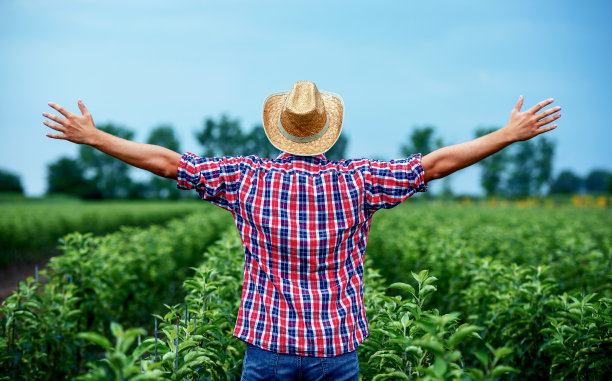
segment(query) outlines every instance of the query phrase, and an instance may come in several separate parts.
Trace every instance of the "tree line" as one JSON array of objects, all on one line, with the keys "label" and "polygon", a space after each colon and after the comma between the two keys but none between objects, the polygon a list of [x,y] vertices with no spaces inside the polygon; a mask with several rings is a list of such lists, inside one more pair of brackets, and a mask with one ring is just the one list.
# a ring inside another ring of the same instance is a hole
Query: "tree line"
[{"label": "tree line", "polygon": [[[567,168],[553,178],[553,163],[556,143],[543,134],[535,139],[516,143],[479,162],[480,172],[480,184],[487,196],[520,197],[549,194],[612,193],[612,172],[602,169],[595,169],[583,178]],[[152,175],[147,181],[137,181],[131,175],[130,166],[87,145],[80,145],[77,157],[64,156],[47,165],[47,194],[65,194],[85,199],[150,198],[173,198],[186,197],[186,192],[177,191],[175,181]],[[219,119],[208,118],[204,120],[203,126],[194,134],[201,148],[200,155],[205,157],[220,156],[256,155],[265,158],[274,158],[280,153],[269,141],[261,125],[257,125],[247,132],[242,129],[239,120],[223,115]],[[407,138],[400,146],[400,153],[404,158],[416,152],[425,155],[448,144],[440,137],[433,126],[418,126],[413,128]],[[146,142],[164,147],[182,153],[178,139],[172,125],[160,125],[151,130]],[[8,171],[0,169],[0,191],[24,193],[19,176]],[[348,141],[346,134],[342,134],[331,150],[325,154],[329,160],[339,160],[345,157]],[[97,126],[101,130],[122,138],[132,140],[135,134],[130,129],[112,124]],[[499,129],[499,127],[480,127],[475,130],[474,139]],[[442,180],[442,194],[449,196],[453,193],[447,180]]]}]

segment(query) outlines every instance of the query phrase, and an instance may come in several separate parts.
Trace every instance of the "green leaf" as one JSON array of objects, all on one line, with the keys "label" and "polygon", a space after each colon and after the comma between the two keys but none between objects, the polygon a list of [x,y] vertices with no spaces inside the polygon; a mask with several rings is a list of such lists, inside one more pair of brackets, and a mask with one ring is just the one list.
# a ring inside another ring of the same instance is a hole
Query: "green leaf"
[{"label": "green leaf", "polygon": [[443,358],[440,357],[436,357],[436,358],[433,366],[435,374],[441,377],[445,374],[448,368],[448,366],[446,362]]},{"label": "green leaf", "polygon": [[436,291],[437,290],[435,286],[430,285],[426,285],[420,289],[419,295],[421,296],[425,296],[432,292]]},{"label": "green leaf", "polygon": [[470,375],[475,381],[482,381],[484,378],[484,373],[479,369],[474,368],[467,371],[466,370],[466,374]]},{"label": "green leaf", "polygon": [[453,347],[456,345],[468,336],[481,330],[483,328],[473,325],[463,326],[458,328],[456,332],[452,334],[448,340],[448,345]]},{"label": "green leaf", "polygon": [[402,325],[404,328],[408,327],[411,323],[412,322],[410,319],[410,313],[408,312],[406,312],[402,317],[400,321]]},{"label": "green leaf", "polygon": [[123,329],[121,326],[121,325],[116,322],[111,322],[111,331],[114,337],[118,338],[122,338],[123,334]]},{"label": "green leaf", "polygon": [[83,339],[91,342],[98,345],[103,348],[107,350],[109,350],[109,349],[111,345],[108,339],[107,339],[103,336],[95,332],[82,332],[77,334],[77,338]]},{"label": "green leaf", "polygon": [[487,367],[489,363],[489,359],[488,354],[483,351],[479,350],[475,350],[477,351],[474,351],[474,354],[481,363],[486,367]]},{"label": "green leaf", "polygon": [[391,362],[395,368],[399,368],[401,369],[403,365],[403,363],[400,357],[395,354],[391,353],[384,353],[387,351],[379,351],[370,357],[369,361],[374,361],[372,360],[380,359],[381,368],[383,363],[384,365],[385,360],[389,360],[389,362]]},{"label": "green leaf", "polygon": [[399,380],[397,379],[405,380],[409,380],[409,378],[405,373],[396,371],[390,373],[380,374],[374,377],[372,381],[391,380]]},{"label": "green leaf", "polygon": [[425,349],[434,354],[439,356],[443,355],[445,351],[443,346],[441,343],[434,339],[417,339],[412,342],[413,345],[419,346]]},{"label": "green leaf", "polygon": [[495,361],[504,357],[508,355],[513,353],[513,351],[511,348],[507,347],[500,347],[494,351]]},{"label": "green leaf", "polygon": [[521,372],[517,369],[510,366],[503,365],[499,365],[494,368],[491,374],[492,377],[498,377],[508,372],[512,372],[519,373]]},{"label": "green leaf", "polygon": [[155,370],[148,373],[140,374],[132,378],[129,379],[132,381],[152,381],[161,379],[162,374],[159,370]]},{"label": "green leaf", "polygon": [[397,282],[390,285],[388,288],[397,289],[402,290],[400,291],[405,291],[415,296],[415,291],[414,287],[406,283]]}]

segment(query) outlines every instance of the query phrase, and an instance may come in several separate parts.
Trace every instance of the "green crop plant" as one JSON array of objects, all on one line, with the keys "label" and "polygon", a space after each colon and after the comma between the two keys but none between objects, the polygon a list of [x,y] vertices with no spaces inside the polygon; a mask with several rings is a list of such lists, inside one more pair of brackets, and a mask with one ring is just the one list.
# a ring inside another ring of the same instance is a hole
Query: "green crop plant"
[{"label": "green crop plant", "polygon": [[[184,303],[166,307],[167,311],[164,316],[156,315],[159,326],[157,332],[151,330],[152,335],[145,337],[140,345],[131,352],[122,350],[120,358],[125,360],[111,370],[113,374],[123,373],[125,380],[139,380],[148,377],[171,380],[240,380],[242,361],[246,345],[232,335],[240,300],[240,293],[243,271],[243,254],[240,239],[236,231],[232,230],[226,234],[206,251],[203,262],[195,269],[195,274],[184,281],[183,287],[187,293]],[[96,380],[101,379],[111,372],[108,368],[114,352],[107,352],[103,358],[89,363],[90,372],[80,377],[81,380]],[[137,373],[131,372],[135,369],[140,369]]]},{"label": "green crop plant", "polygon": [[12,379],[53,379],[71,378],[80,372],[84,364],[98,356],[94,348],[86,347],[84,341],[75,335],[82,331],[92,331],[111,338],[110,322],[116,321],[128,327],[137,327],[148,322],[152,313],[166,302],[182,299],[184,292],[180,286],[190,266],[200,262],[203,250],[227,229],[231,220],[222,211],[209,209],[207,214],[193,214],[182,220],[174,220],[164,227],[155,225],[146,229],[124,228],[115,233],[97,237],[90,234],[70,234],[61,240],[62,255],[52,258],[46,269],[40,272],[41,283],[30,278],[5,300],[0,308],[1,323],[0,328],[0,373]]},{"label": "green crop plant", "polygon": [[[440,380],[607,379],[612,372],[611,221],[610,210],[602,209],[490,207],[448,204],[416,203],[376,214],[368,244],[364,275],[364,301],[371,335],[357,348],[362,380],[407,379]],[[0,379],[104,378],[190,380],[239,380],[245,344],[232,335],[239,304],[245,258],[235,228],[211,226],[211,214],[182,225],[151,230],[151,234],[140,236],[139,230],[124,230],[124,240],[78,235],[66,237],[67,251],[64,260],[56,259],[40,276],[49,279],[44,285],[29,279],[2,306],[3,321],[0,330]],[[182,257],[196,258],[200,266],[172,293],[166,289],[184,264]],[[121,335],[139,326],[147,329],[140,343],[118,344]],[[126,327],[124,331],[112,327],[113,320]],[[206,244],[200,241],[202,234],[210,238]],[[224,236],[212,245],[212,236]]]},{"label": "green crop plant", "polygon": [[[360,372],[364,379],[383,380],[415,379],[432,380],[459,379],[466,378],[468,374],[475,374],[475,380],[490,379],[508,372],[518,372],[518,370],[506,365],[498,363],[499,358],[495,358],[491,365],[482,363],[483,371],[479,368],[466,369],[466,358],[475,357],[465,350],[465,342],[475,341],[480,348],[491,347],[481,339],[482,327],[459,322],[459,313],[454,312],[440,316],[438,309],[425,309],[426,300],[436,291],[435,282],[437,278],[428,274],[428,270],[422,270],[418,274],[411,272],[412,278],[418,283],[416,288],[407,283],[394,283],[388,287],[408,297],[384,295],[383,282],[377,272],[370,270],[367,280],[370,285],[366,290],[368,296],[364,298],[370,323],[370,335],[359,348]],[[507,353],[509,348],[494,349],[498,353]]]}]

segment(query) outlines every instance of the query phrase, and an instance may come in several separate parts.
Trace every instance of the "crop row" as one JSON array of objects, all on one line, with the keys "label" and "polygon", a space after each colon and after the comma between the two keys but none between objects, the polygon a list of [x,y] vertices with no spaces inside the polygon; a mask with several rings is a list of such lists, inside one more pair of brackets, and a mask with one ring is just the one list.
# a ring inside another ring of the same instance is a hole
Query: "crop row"
[{"label": "crop row", "polygon": [[[488,308],[491,295],[500,296],[500,290],[489,290],[489,285],[479,278],[468,294],[486,297],[479,325],[474,322],[474,318],[455,311],[443,314],[430,302],[438,291],[437,278],[425,270],[410,273],[409,280],[389,285],[369,258],[364,276],[364,298],[371,335],[358,347],[361,377],[365,380],[427,379],[432,380],[455,379],[485,380],[514,375],[521,379],[531,379],[534,368],[553,379],[588,377],[593,380],[609,373],[612,362],[609,357],[612,302],[608,297],[594,301],[595,294],[580,296],[554,295],[554,283],[537,268],[488,264],[496,270],[492,277],[502,279],[506,286],[519,285],[515,291],[511,287],[504,289],[506,300]],[[79,337],[105,349],[105,358],[88,363],[89,372],[80,376],[81,380],[129,379],[206,380],[238,380],[240,376],[245,344],[231,335],[240,301],[239,289],[242,279],[243,256],[238,235],[232,231],[209,249],[202,264],[184,284],[187,294],[184,303],[168,306],[164,316],[156,315],[157,331],[149,324],[149,335],[143,330],[123,330],[120,326],[114,325],[114,337],[110,340],[93,332],[84,332]],[[539,356],[533,363],[527,364],[524,349],[535,346]],[[474,258],[472,268],[487,267],[488,259]],[[392,297],[386,293],[389,287],[400,294]],[[138,338],[140,344],[135,347],[127,343],[133,343]],[[480,277],[488,278],[484,270]]]},{"label": "crop row", "polygon": [[24,202],[0,203],[0,267],[5,267],[14,262],[22,262],[36,260],[59,252],[55,249],[58,237],[77,231],[85,233],[90,232],[97,235],[114,231],[121,226],[143,226],[155,223],[162,223],[170,219],[193,212],[196,207],[200,205],[193,202],[160,201],[156,202],[115,201],[95,202],[33,202]]},{"label": "crop row", "polygon": [[522,379],[545,377],[592,378],[612,371],[612,311],[610,307],[612,292],[612,214],[607,210],[563,208],[553,210],[535,207],[530,209],[448,205],[437,209],[423,204],[401,206],[396,210],[382,213],[374,217],[366,256],[373,258],[383,276],[391,282],[403,282],[409,269],[431,268],[438,279],[438,291],[429,302],[443,313],[457,312],[468,323],[483,327],[482,337],[494,347],[505,346],[514,350],[508,358],[510,365],[523,370]]},{"label": "crop row", "polygon": [[[101,380],[121,378],[127,380],[160,379],[175,380],[240,380],[245,344],[231,335],[240,301],[239,287],[242,281],[243,255],[239,236],[233,230],[210,248],[194,276],[185,281],[184,286],[187,293],[184,303],[167,307],[167,314],[156,317],[159,324],[157,332],[142,337],[144,330],[124,330],[116,324],[113,328],[115,346],[111,341],[95,332],[84,332],[79,337],[105,349],[106,353],[103,359],[89,363],[89,372],[79,377],[80,380]],[[479,327],[461,324],[455,315],[439,316],[436,310],[424,310],[421,305],[432,291],[432,284],[437,280],[425,271],[413,275],[419,286],[419,292],[415,298],[389,297],[385,295],[386,285],[371,263],[366,263],[367,270],[364,276],[366,308],[373,324],[372,335],[359,349],[360,369],[364,379],[394,378],[401,374],[405,378],[408,373],[437,376],[478,373],[479,369],[464,369],[465,357],[470,355],[460,350],[461,343],[471,340],[477,340],[484,351],[488,348],[478,335]],[[500,374],[515,370],[502,364],[502,357],[507,355],[507,349],[494,349],[498,355],[491,373]],[[408,345],[409,351],[398,357],[392,349]],[[126,342],[133,343],[138,337],[141,344],[134,348]],[[404,284],[397,284],[392,287],[405,288]]]},{"label": "crop row", "polygon": [[146,229],[124,227],[120,231],[103,236],[74,233],[61,239],[63,255],[52,258],[46,269],[39,273],[41,283],[30,277],[25,282],[21,282],[18,290],[6,299],[0,308],[1,323],[0,334],[0,373],[12,379],[65,379],[78,374],[86,361],[97,356],[97,352],[87,350],[76,336],[80,331],[95,331],[110,337],[109,325],[112,320],[134,328],[147,322],[152,313],[162,307],[163,303],[182,299],[183,291],[181,285],[190,267],[199,263],[203,251],[225,231],[231,222],[229,215],[212,206],[200,204],[203,213],[192,214],[181,220],[173,220],[164,227],[154,225]]},{"label": "crop row", "polygon": [[461,291],[471,284],[471,277],[464,275],[466,257],[487,258],[498,261],[501,265],[540,266],[558,283],[560,292],[597,293],[601,296],[612,297],[612,210],[606,210],[565,207],[554,209],[535,207],[527,209],[461,205],[449,203],[434,207],[426,203],[406,203],[392,210],[379,212],[374,216],[366,254],[373,257],[383,276],[393,282],[400,281],[406,277],[406,269],[421,268],[434,268],[440,279],[440,286],[449,291],[437,295],[433,302],[445,311],[456,310],[459,306]]},{"label": "crop row", "polygon": [[[609,268],[611,252],[609,214],[595,209],[587,213],[568,208],[559,210],[495,208],[445,205],[441,207],[417,203],[376,215],[368,245],[364,278],[365,304],[371,334],[358,348],[361,375],[364,380],[427,379],[601,379],[612,372],[612,305]],[[54,379],[78,376],[82,379],[163,379],[182,380],[239,379],[245,344],[232,336],[240,299],[244,260],[238,235],[234,228],[208,249],[194,275],[186,280],[180,290],[187,296],[180,302],[152,289],[150,284],[167,285],[179,265],[166,272],[163,252],[175,241],[201,240],[200,222],[156,230],[148,237],[116,243],[113,250],[124,255],[89,258],[78,255],[102,249],[106,238],[72,235],[65,241],[67,262],[60,258],[52,260],[50,272],[60,274],[54,290],[30,280],[1,307],[4,317],[0,339],[0,368],[7,379]],[[90,268],[103,268],[96,274],[99,284],[89,284]],[[224,220],[212,227],[219,235],[230,224]],[[168,241],[148,247],[149,242],[168,234]],[[168,304],[164,313],[157,302],[164,300]]]}]

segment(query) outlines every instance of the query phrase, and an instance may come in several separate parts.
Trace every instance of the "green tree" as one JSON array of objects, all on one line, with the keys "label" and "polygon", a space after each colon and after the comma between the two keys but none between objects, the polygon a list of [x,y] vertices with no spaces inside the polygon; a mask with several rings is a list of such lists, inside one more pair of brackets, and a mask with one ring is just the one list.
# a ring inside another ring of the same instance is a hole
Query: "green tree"
[{"label": "green tree", "polygon": [[612,182],[612,173],[608,171],[601,169],[593,169],[586,177],[584,183],[586,191],[590,193],[601,193],[609,191],[609,187]]},{"label": "green tree", "polygon": [[249,154],[244,152],[244,135],[240,126],[239,120],[230,118],[225,114],[217,121],[211,118],[206,119],[202,130],[196,133],[196,139],[201,144],[204,149],[202,156],[209,157],[236,156]]},{"label": "green tree", "polygon": [[[502,193],[503,181],[503,175],[507,169],[509,156],[508,151],[502,150],[478,162],[478,166],[481,168],[480,182],[485,191],[488,196],[494,195]],[[497,127],[481,127],[476,130],[475,135],[476,138],[486,135],[497,130]]]},{"label": "green tree", "polygon": [[255,155],[262,158],[274,158],[279,155],[279,150],[272,145],[269,140],[262,125],[255,125],[249,133],[244,136],[244,148],[240,149],[243,155]]},{"label": "green tree", "polygon": [[[259,125],[254,126],[248,133],[244,133],[237,119],[231,119],[226,115],[222,115],[218,121],[211,118],[207,118],[201,131],[196,132],[196,138],[204,149],[203,156],[210,157],[214,157],[248,155],[255,155],[262,158],[274,158],[279,154],[279,150],[272,145],[267,137],[263,126]],[[327,159],[337,160],[344,158],[346,149],[348,145],[348,138],[341,134],[337,141],[326,154]]]},{"label": "green tree", "polygon": [[507,195],[514,197],[524,197],[541,193],[542,187],[549,184],[552,177],[552,165],[555,149],[555,144],[544,136],[542,136],[537,139],[528,140],[515,143],[513,146],[514,150],[509,159],[511,161],[512,169],[508,175],[504,190]]},{"label": "green tree", "polygon": [[536,139],[536,148],[538,151],[538,155],[536,155],[536,163],[538,170],[535,180],[535,186],[537,194],[542,192],[542,187],[549,187],[553,179],[553,163],[556,146],[556,144],[545,136],[541,136]]},{"label": "green tree", "polygon": [[[441,137],[435,137],[435,127],[431,126],[425,126],[423,127],[416,127],[413,129],[406,142],[402,143],[400,146],[400,152],[403,157],[408,157],[413,154],[420,153],[424,156],[444,146],[444,144]],[[452,190],[450,185],[451,177],[447,177],[443,179],[442,188],[442,196],[447,198],[452,196]],[[431,197],[431,192],[432,188],[429,184],[429,191],[423,196],[427,197]]]},{"label": "green tree", "polygon": [[[126,198],[133,194],[133,190],[134,184],[129,175],[130,169],[129,165],[88,145],[81,145],[79,151],[79,159],[84,169],[84,174],[86,179],[92,181],[96,191],[94,194],[98,197],[105,199],[118,198]],[[134,137],[134,132],[128,129],[110,124],[98,126],[99,131],[100,130],[125,139],[130,140]]]},{"label": "green tree", "polygon": [[435,132],[435,127],[431,126],[427,126],[423,127],[417,127],[413,129],[411,134],[408,138],[408,141],[404,143],[400,146],[400,151],[402,156],[407,157],[411,155],[411,154],[420,153],[424,156],[437,149],[443,147],[442,138],[434,136]]},{"label": "green tree", "polygon": [[61,193],[73,195],[83,198],[100,198],[101,196],[97,191],[93,182],[85,178],[85,169],[78,160],[67,157],[60,157],[57,161],[53,162],[47,166],[47,194],[57,193]]},{"label": "green tree", "polygon": [[18,175],[3,169],[0,169],[0,192],[15,192],[23,194],[23,188],[21,184],[21,181]]},{"label": "green tree", "polygon": [[559,173],[551,184],[549,191],[550,194],[569,194],[578,193],[582,190],[583,186],[583,180],[571,170],[565,169]]},{"label": "green tree", "polygon": [[[171,179],[162,178],[154,175],[145,187],[141,184],[134,186],[132,193],[135,196],[141,195],[147,198],[164,198],[176,199],[185,193],[181,193],[176,187],[176,181]],[[176,152],[181,152],[179,142],[172,125],[161,125],[156,127],[150,132],[147,143],[164,147]]]}]

